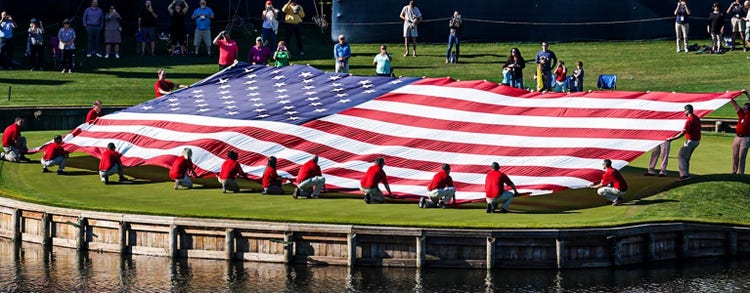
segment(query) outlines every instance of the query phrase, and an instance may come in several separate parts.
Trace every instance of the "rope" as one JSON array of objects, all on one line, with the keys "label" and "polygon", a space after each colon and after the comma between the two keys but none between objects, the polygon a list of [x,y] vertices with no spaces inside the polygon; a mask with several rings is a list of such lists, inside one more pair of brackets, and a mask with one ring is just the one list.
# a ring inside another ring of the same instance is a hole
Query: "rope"
[{"label": "rope", "polygon": [[[490,23],[495,24],[521,25],[544,26],[574,26],[597,25],[610,25],[617,24],[640,23],[660,21],[669,20],[673,19],[673,15],[668,17],[663,17],[631,20],[609,21],[583,22],[533,22],[513,21],[493,20],[466,18],[462,18],[466,22]],[[358,26],[364,26],[387,25],[402,24],[404,21],[395,21],[391,22],[366,23],[362,22],[342,23],[339,24]],[[424,23],[450,21],[450,16],[445,18],[440,18],[425,20],[421,21]]]}]

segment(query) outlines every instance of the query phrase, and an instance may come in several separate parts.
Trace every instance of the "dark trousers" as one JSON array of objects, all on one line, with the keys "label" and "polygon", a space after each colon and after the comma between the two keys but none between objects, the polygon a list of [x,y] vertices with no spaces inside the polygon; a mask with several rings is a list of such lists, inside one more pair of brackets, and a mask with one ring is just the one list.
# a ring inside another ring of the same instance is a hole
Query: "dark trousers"
[{"label": "dark trousers", "polygon": [[86,28],[87,34],[87,54],[95,54],[100,52],[101,32],[101,26],[96,26],[90,25]]},{"label": "dark trousers", "polygon": [[285,23],[286,30],[286,34],[285,41],[287,48],[291,47],[290,43],[292,34],[294,34],[297,43],[298,53],[303,51],[303,45],[301,37],[301,33],[300,24],[295,24]]},{"label": "dark trousers", "polygon": [[74,50],[72,49],[64,49],[62,52],[62,69],[68,70],[73,68],[73,56]]},{"label": "dark trousers", "polygon": [[40,69],[45,66],[44,65],[44,46],[42,45],[31,45],[30,48],[30,57],[31,65],[32,69]]},{"label": "dark trousers", "polygon": [[456,50],[456,58],[457,60],[460,55],[460,37],[456,35],[452,34],[449,34],[447,51],[446,52],[446,58],[450,57],[451,50],[454,44],[455,44]]},{"label": "dark trousers", "polygon": [[11,40],[11,39],[4,38],[0,38],[0,66],[9,70],[12,66],[13,46]]}]

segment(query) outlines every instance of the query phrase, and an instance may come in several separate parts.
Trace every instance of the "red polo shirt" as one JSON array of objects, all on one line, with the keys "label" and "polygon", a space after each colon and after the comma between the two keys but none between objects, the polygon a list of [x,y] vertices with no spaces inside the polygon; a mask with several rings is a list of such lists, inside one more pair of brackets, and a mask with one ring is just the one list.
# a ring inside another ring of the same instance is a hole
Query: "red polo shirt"
[{"label": "red polo shirt", "polygon": [[262,179],[262,186],[263,188],[267,188],[273,185],[277,182],[279,177],[275,168],[268,166],[265,170]]},{"label": "red polo shirt", "polygon": [[62,146],[62,144],[58,144],[54,142],[52,142],[44,147],[43,151],[44,151],[43,159],[48,161],[53,159],[59,156],[63,156],[67,154],[67,153]]},{"label": "red polo shirt", "polygon": [[505,184],[511,185],[511,182],[508,176],[498,170],[491,170],[486,177],[485,187],[486,197],[489,198],[497,198],[501,193],[505,191]]},{"label": "red polo shirt", "polygon": [[175,86],[175,84],[169,80],[165,79],[166,80],[157,80],[154,85],[155,95],[156,98],[158,98],[162,96],[162,95],[159,90],[160,89],[169,92],[173,90]]},{"label": "red polo shirt", "polygon": [[107,149],[106,149],[102,155],[100,162],[99,169],[99,170],[104,171],[108,170],[113,166],[116,164],[122,164],[120,159],[122,155],[118,152],[113,150]]},{"label": "red polo shirt", "polygon": [[191,160],[187,159],[183,156],[179,156],[173,163],[169,171],[169,175],[172,180],[185,178],[184,177],[188,171],[193,168],[193,164]]},{"label": "red polo shirt", "polygon": [[746,113],[742,110],[741,110],[737,112],[738,117],[738,121],[736,129],[736,135],[741,136],[745,137],[750,136],[750,111]]},{"label": "red polo shirt", "polygon": [[364,175],[361,180],[361,187],[369,189],[373,188],[377,188],[379,183],[388,184],[387,181],[385,172],[382,169],[380,165],[375,164],[369,168]]},{"label": "red polo shirt", "polygon": [[87,113],[86,118],[86,120],[85,120],[87,123],[92,121],[98,118],[99,117],[99,113],[94,109],[93,108]]},{"label": "red polo shirt", "polygon": [[2,146],[4,147],[8,147],[12,145],[20,138],[21,134],[21,128],[15,123],[14,123],[5,128],[5,129],[3,133],[2,140]]},{"label": "red polo shirt", "polygon": [[434,176],[430,184],[429,184],[427,189],[428,191],[436,189],[441,189],[447,187],[453,187],[453,183],[452,179],[447,173],[445,170],[442,170],[437,173]]},{"label": "red polo shirt", "polygon": [[701,125],[700,118],[694,114],[690,114],[686,120],[683,131],[685,131],[686,139],[693,141],[700,141],[701,137]]},{"label": "red polo shirt", "polygon": [[296,179],[295,183],[298,184],[307,179],[317,176],[322,176],[322,173],[320,168],[318,164],[312,160],[311,160],[303,164],[303,165],[300,169],[299,173]]},{"label": "red polo shirt", "polygon": [[225,180],[228,179],[235,179],[239,173],[243,178],[247,176],[242,170],[238,162],[234,160],[227,159],[222,165],[219,175],[219,179]]},{"label": "red polo shirt", "polygon": [[628,185],[619,171],[609,166],[605,171],[602,178],[601,183],[604,186],[612,185],[612,187],[624,192],[628,190]]}]

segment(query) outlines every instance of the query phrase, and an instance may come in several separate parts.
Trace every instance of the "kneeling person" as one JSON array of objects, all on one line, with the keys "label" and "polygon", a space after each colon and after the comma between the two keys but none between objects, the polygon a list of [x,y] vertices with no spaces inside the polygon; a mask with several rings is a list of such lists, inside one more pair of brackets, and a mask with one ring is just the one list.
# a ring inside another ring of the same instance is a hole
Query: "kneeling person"
[{"label": "kneeling person", "polygon": [[283,195],[284,191],[282,187],[282,184],[285,179],[279,176],[277,172],[277,158],[269,155],[267,165],[262,178],[262,185],[263,189],[262,194]]},{"label": "kneeling person", "polygon": [[375,160],[375,162],[366,172],[362,178],[360,184],[360,189],[364,194],[364,200],[366,204],[375,203],[384,203],[384,199],[382,191],[379,189],[378,184],[382,182],[385,188],[388,192],[388,197],[393,197],[383,168],[385,164],[384,158],[380,157]]},{"label": "kneeling person", "polygon": [[24,119],[20,117],[16,117],[14,122],[5,128],[2,137],[2,152],[0,152],[0,159],[10,161],[10,162],[31,161],[24,156],[28,150],[26,144],[26,138],[21,135],[21,129],[24,124]]},{"label": "kneeling person", "polygon": [[[488,213],[494,212],[499,204],[502,203],[502,208],[498,211],[501,213],[507,213],[510,204],[511,204],[513,197],[519,194],[514,183],[509,178],[507,175],[499,171],[499,165],[496,161],[491,164],[491,168],[486,177],[485,189],[487,206],[486,211]],[[511,193],[505,189],[505,183],[513,189],[514,193]]]},{"label": "kneeling person", "polygon": [[65,173],[64,169],[68,156],[68,152],[66,152],[62,146],[62,137],[59,135],[55,135],[52,143],[49,144],[44,147],[44,154],[40,162],[42,166],[42,172],[47,173],[51,171],[47,168],[58,164],[57,175],[64,175]]},{"label": "kneeling person", "polygon": [[604,159],[602,166],[605,171],[599,184],[593,185],[589,185],[588,188],[597,189],[597,193],[612,202],[612,205],[619,206],[623,199],[622,196],[625,195],[628,188],[627,184],[620,172],[611,166],[612,162],[608,159]]},{"label": "kneeling person", "polygon": [[172,165],[169,172],[170,179],[175,180],[174,189],[177,190],[179,186],[183,186],[189,189],[193,186],[189,175],[191,174],[197,178],[191,158],[192,154],[192,150],[189,148],[183,148],[182,155],[175,160]]},{"label": "kneeling person", "polygon": [[101,157],[99,168],[99,174],[101,182],[108,184],[109,182],[109,176],[117,173],[119,177],[119,182],[128,181],[124,175],[124,171],[123,166],[121,161],[122,153],[115,151],[115,144],[110,142]]},{"label": "kneeling person", "polygon": [[451,198],[455,200],[455,189],[453,185],[453,181],[450,175],[450,164],[443,164],[442,169],[433,178],[427,189],[426,197],[420,197],[419,208],[427,208],[438,207],[445,208],[446,203],[450,202]]},{"label": "kneeling person", "polygon": [[233,191],[235,194],[241,190],[235,180],[238,175],[245,179],[249,179],[242,169],[237,161],[238,159],[238,154],[234,151],[229,151],[227,154],[227,160],[223,163],[219,174],[218,179],[222,186],[222,193],[226,193],[227,190]]},{"label": "kneeling person", "polygon": [[295,182],[296,188],[293,194],[294,199],[300,196],[318,198],[325,184],[325,178],[322,176],[322,172],[318,163],[318,156],[314,155],[312,159],[304,164],[301,168]]}]

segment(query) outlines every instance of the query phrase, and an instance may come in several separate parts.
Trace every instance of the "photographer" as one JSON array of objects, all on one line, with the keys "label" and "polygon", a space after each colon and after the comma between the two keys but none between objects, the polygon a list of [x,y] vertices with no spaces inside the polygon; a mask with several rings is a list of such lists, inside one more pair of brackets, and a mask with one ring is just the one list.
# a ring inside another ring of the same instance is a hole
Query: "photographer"
[{"label": "photographer", "polygon": [[265,8],[262,13],[261,18],[263,20],[261,33],[266,46],[271,49],[275,49],[274,47],[276,43],[276,35],[278,31],[278,22],[277,17],[279,10],[273,7],[272,1],[268,0],[265,5]]},{"label": "photographer", "polygon": [[731,17],[730,21],[732,29],[732,39],[731,50],[734,50],[735,39],[736,41],[740,37],[741,42],[743,46],[743,51],[747,52],[747,48],[744,42],[745,36],[744,30],[746,24],[744,18],[745,13],[743,5],[740,2],[740,0],[734,0],[727,9],[725,13]]},{"label": "photographer", "polygon": [[285,22],[286,32],[285,43],[288,44],[290,43],[292,35],[294,35],[296,40],[299,55],[304,55],[303,49],[303,45],[301,35],[301,30],[300,26],[305,15],[304,8],[295,1],[297,0],[290,0],[282,7],[282,11],[285,13]]},{"label": "photographer", "polygon": [[410,37],[412,39],[413,49],[412,56],[417,57],[416,48],[417,46],[416,39],[418,35],[417,29],[417,25],[422,19],[422,15],[419,9],[415,5],[414,1],[410,1],[408,5],[404,6],[400,14],[400,18],[404,21],[403,30],[404,42],[405,48],[405,52],[404,57],[409,56],[409,47],[408,45]]},{"label": "photographer", "polygon": [[43,70],[44,60],[44,29],[41,21],[34,18],[32,18],[28,31],[29,39],[30,51],[31,71],[38,70]]},{"label": "photographer", "polygon": [[677,53],[681,52],[680,48],[680,44],[682,41],[683,45],[684,52],[688,52],[687,44],[688,40],[689,25],[688,21],[688,17],[691,13],[687,5],[686,0],[679,0],[676,7],[674,11],[674,15],[676,16],[675,22],[676,44],[676,51]]},{"label": "photographer", "polygon": [[186,45],[185,18],[189,7],[187,3],[181,0],[174,0],[168,7],[168,11],[171,15],[170,32],[170,49],[171,55],[184,55],[186,50]]},{"label": "photographer", "polygon": [[213,44],[219,46],[219,70],[222,70],[232,65],[236,62],[238,50],[238,46],[236,42],[231,39],[230,33],[225,31],[221,31],[213,40]]},{"label": "photographer", "polygon": [[150,0],[146,0],[143,10],[142,10],[138,19],[138,31],[140,32],[142,40],[141,41],[141,56],[144,56],[146,52],[146,43],[150,43],[150,56],[155,56],[156,24],[158,19],[158,15]]},{"label": "photographer", "polygon": [[288,66],[290,63],[291,54],[288,51],[283,40],[278,43],[277,49],[273,56],[273,58],[275,62],[275,66],[278,67]]},{"label": "photographer", "polygon": [[0,69],[12,69],[12,64],[13,46],[11,41],[13,36],[13,32],[16,27],[16,23],[13,21],[13,17],[4,11],[0,12]]}]

